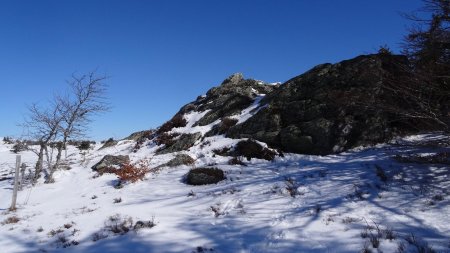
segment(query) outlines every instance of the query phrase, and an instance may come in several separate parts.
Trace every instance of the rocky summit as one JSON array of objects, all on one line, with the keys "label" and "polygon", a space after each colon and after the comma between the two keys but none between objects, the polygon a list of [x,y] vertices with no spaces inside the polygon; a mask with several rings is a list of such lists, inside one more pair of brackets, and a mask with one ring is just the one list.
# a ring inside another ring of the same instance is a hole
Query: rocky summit
[{"label": "rocky summit", "polygon": [[[384,142],[392,138],[395,134],[407,130],[393,116],[369,106],[390,97],[385,88],[388,81],[402,74],[401,68],[407,61],[405,56],[382,54],[375,54],[361,56],[334,64],[322,64],[280,85],[274,85],[251,79],[245,79],[241,73],[235,74],[226,79],[218,86],[211,89],[204,95],[182,107],[175,117],[182,118],[194,112],[203,114],[192,126],[203,126],[212,125],[211,130],[203,135],[204,136],[224,135],[234,139],[251,138],[265,143],[270,147],[286,152],[308,154],[318,154],[322,155],[341,152],[357,146],[374,144]],[[187,149],[203,136],[199,133],[195,133],[197,138],[184,146],[186,136],[177,137],[182,143],[183,149]],[[176,143],[162,152],[165,153],[182,150],[177,148],[180,143]]]}]

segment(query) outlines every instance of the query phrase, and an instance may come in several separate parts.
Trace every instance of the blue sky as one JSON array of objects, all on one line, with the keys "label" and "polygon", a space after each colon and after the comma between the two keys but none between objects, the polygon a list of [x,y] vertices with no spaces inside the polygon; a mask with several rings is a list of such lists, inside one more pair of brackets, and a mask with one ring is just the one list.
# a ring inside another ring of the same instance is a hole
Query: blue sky
[{"label": "blue sky", "polygon": [[66,80],[74,73],[84,73],[98,68],[98,73],[110,76],[108,95],[109,101],[113,107],[111,111],[94,119],[89,136],[98,140],[110,137],[121,138],[135,131],[156,127],[170,118],[179,108],[218,84],[232,73],[241,72],[247,77],[270,82],[285,81],[321,63],[336,62],[362,54],[373,53],[382,45],[387,45],[395,52],[399,52],[399,45],[409,23],[398,12],[410,12],[421,7],[421,0],[282,0],[278,1],[254,0],[162,0],[158,1],[128,0],[73,0],[7,1],[1,0],[0,6],[0,136],[20,136],[23,130],[16,125],[22,122],[26,111],[26,105],[35,102],[44,102],[55,93],[64,90]]}]

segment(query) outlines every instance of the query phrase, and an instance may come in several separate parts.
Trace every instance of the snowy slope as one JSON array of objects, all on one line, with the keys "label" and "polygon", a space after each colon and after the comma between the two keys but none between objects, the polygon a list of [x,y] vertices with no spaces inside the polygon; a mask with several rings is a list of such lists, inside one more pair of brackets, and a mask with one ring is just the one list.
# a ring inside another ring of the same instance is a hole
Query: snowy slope
[{"label": "snowy slope", "polygon": [[[400,163],[392,157],[399,154],[433,154],[448,150],[448,138],[437,133],[408,137],[393,143],[367,148],[359,148],[339,155],[313,156],[287,154],[272,161],[253,159],[245,162],[247,166],[227,164],[231,157],[216,156],[212,150],[233,146],[239,141],[219,136],[206,137],[184,152],[197,160],[193,166],[164,167],[159,171],[147,174],[145,180],[126,185],[120,189],[114,188],[117,177],[109,173],[98,177],[90,168],[106,154],[130,156],[132,162],[147,161],[152,168],[169,161],[176,154],[154,155],[159,147],[150,141],[136,152],[132,152],[135,141],[121,140],[116,146],[99,150],[97,146],[84,156],[74,147],[69,147],[67,160],[72,169],[57,172],[54,183],[26,187],[19,192],[17,212],[8,212],[12,191],[11,175],[16,156],[10,152],[11,145],[0,143],[0,175],[7,179],[0,181],[0,223],[0,252],[355,252],[364,249],[373,250],[377,239],[379,252],[394,252],[404,248],[404,252],[418,252],[421,247],[445,252],[450,250],[450,181],[448,164],[432,164]],[[184,177],[190,168],[211,165],[224,169],[227,179],[214,185],[191,186],[184,183]],[[111,222],[109,218],[117,216],[134,221],[154,221],[156,226],[120,235],[104,231]],[[192,112],[184,117],[188,121],[186,127],[171,129],[175,133],[207,133],[216,122],[206,126],[192,126],[207,112]],[[242,121],[258,107],[260,95],[251,106],[235,117]],[[21,153],[23,161],[32,166],[36,155],[27,150]],[[14,216],[20,220],[16,223],[4,222]],[[447,142],[440,145],[433,145],[443,139]]]}]

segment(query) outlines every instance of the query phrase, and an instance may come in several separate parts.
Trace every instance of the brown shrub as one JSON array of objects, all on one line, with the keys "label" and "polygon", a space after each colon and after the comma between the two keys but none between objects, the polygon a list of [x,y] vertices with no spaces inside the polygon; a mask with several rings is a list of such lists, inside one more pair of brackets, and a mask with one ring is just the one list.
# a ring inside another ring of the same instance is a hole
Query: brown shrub
[{"label": "brown shrub", "polygon": [[157,131],[158,134],[161,134],[169,131],[173,129],[173,128],[182,127],[186,126],[187,122],[183,117],[183,115],[181,114],[176,114],[172,119],[164,123]]},{"label": "brown shrub", "polygon": [[131,182],[133,183],[144,178],[146,173],[149,171],[148,168],[142,167],[135,167],[137,166],[131,164],[127,164],[122,167],[122,169],[116,170],[115,173],[118,177],[121,182]]},{"label": "brown shrub", "polygon": [[14,224],[19,222],[21,220],[16,216],[11,216],[7,218],[2,222],[3,225],[8,224]]}]

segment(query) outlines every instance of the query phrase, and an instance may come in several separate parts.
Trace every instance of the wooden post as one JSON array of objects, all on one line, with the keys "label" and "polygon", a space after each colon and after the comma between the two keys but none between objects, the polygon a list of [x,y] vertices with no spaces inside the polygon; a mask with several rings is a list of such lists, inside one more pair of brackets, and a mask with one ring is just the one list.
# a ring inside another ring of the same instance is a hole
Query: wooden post
[{"label": "wooden post", "polygon": [[21,155],[17,155],[16,158],[15,176],[14,180],[14,184],[12,201],[10,209],[10,211],[12,211],[16,210],[16,205],[17,195],[19,180],[19,170],[21,162]]}]

